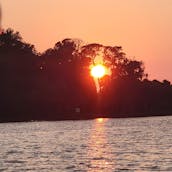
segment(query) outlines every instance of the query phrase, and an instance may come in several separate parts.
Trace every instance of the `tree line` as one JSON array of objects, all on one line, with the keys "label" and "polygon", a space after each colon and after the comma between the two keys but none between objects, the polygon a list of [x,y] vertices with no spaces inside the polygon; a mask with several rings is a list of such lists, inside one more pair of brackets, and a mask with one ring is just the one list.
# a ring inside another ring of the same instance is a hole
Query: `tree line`
[{"label": "tree line", "polygon": [[[85,44],[80,40],[72,39],[65,39],[56,43],[53,48],[48,49],[42,53],[38,53],[33,45],[24,42],[19,32],[16,32],[11,29],[7,29],[0,34],[0,77],[1,81],[0,88],[0,122],[15,121],[46,120],[82,119],[90,119],[98,117],[124,117],[137,116],[166,115],[172,113],[172,87],[170,82],[166,80],[162,82],[155,80],[152,81],[148,80],[148,76],[145,72],[145,68],[143,62],[128,58],[120,46],[106,46],[97,43]],[[99,79],[100,92],[97,92],[94,80],[90,75],[90,65],[94,64],[97,56],[101,56],[102,63],[110,69],[111,74]]]}]

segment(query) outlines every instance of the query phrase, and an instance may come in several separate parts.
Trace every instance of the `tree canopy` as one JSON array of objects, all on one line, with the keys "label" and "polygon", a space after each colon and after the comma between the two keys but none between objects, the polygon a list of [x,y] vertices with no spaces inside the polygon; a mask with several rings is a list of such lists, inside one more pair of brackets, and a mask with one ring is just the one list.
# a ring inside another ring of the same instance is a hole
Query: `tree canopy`
[{"label": "tree canopy", "polygon": [[[135,59],[128,58],[120,46],[107,46],[97,43],[85,44],[80,40],[72,39],[68,38],[58,42],[51,48],[42,53],[38,53],[35,49],[34,45],[24,42],[19,32],[16,32],[11,29],[7,29],[0,34],[0,73],[1,83],[0,88],[1,92],[0,101],[1,101],[0,108],[1,114],[0,121],[13,121],[36,120],[80,119],[87,119],[97,117],[98,112],[106,117],[120,117],[138,115],[164,113],[171,113],[172,88],[171,83],[167,80],[160,82],[156,80],[152,81],[148,80],[143,62]],[[94,78],[90,75],[90,66],[100,63],[109,68],[109,73],[98,81],[102,90],[97,94]],[[80,108],[80,114],[76,109]]]}]

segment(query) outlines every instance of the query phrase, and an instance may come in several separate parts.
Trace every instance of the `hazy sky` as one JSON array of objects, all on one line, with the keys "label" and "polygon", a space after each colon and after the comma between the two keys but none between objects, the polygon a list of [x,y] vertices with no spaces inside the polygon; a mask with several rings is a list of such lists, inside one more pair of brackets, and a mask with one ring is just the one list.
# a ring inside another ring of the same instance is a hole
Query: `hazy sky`
[{"label": "hazy sky", "polygon": [[79,38],[89,43],[98,42],[107,45],[121,45],[129,57],[134,57],[139,60],[143,60],[150,79],[154,79],[155,78],[160,80],[167,79],[172,81],[172,0],[0,0],[3,16],[2,25],[4,29],[10,27],[20,32],[24,39],[26,41],[35,45],[38,51],[43,51],[51,47],[53,47],[56,42],[65,38]]}]

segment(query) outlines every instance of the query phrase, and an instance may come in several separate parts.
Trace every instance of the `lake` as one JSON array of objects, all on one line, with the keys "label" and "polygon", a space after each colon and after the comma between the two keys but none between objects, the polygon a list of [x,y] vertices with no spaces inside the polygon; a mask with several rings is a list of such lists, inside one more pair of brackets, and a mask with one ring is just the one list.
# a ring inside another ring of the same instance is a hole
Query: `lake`
[{"label": "lake", "polygon": [[77,121],[38,122],[14,123],[4,123],[0,124],[0,172],[49,172],[119,172],[132,171],[130,172],[155,171],[172,171],[172,117],[169,116],[163,117],[132,118],[118,119],[101,119]]}]

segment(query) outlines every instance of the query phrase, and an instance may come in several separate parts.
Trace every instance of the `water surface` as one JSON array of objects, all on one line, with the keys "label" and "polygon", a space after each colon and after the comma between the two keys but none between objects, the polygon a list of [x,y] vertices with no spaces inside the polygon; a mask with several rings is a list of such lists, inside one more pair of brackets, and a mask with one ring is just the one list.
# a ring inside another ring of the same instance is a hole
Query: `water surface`
[{"label": "water surface", "polygon": [[172,117],[151,117],[147,118],[112,119],[100,119],[81,121],[68,121],[46,122],[11,123],[0,124],[0,171],[9,172],[33,172],[88,172],[116,172],[120,171],[125,172],[129,171],[133,172],[150,171],[172,171]]}]

